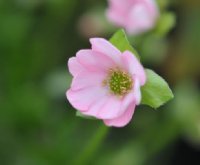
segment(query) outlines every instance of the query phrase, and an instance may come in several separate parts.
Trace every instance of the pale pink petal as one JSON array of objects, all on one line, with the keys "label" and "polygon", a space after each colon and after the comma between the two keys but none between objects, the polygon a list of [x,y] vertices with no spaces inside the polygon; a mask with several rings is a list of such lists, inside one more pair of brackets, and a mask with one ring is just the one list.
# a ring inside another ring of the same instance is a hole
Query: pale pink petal
[{"label": "pale pink petal", "polygon": [[90,41],[92,45],[92,50],[99,52],[105,55],[111,59],[115,62],[115,64],[119,65],[121,64],[120,59],[121,52],[114,46],[109,42],[106,40],[102,38],[94,38],[90,39]]},{"label": "pale pink petal", "polygon": [[99,72],[95,71],[97,72],[82,71],[73,78],[71,86],[72,90],[76,90],[81,89],[87,87],[95,86],[100,88],[103,87],[103,82],[106,78],[107,74],[103,72]]},{"label": "pale pink petal", "polygon": [[[124,17],[122,18],[126,18],[129,12],[129,10],[132,6],[132,2],[131,2],[128,0],[109,0],[109,10],[111,10],[117,14],[122,16]],[[125,20],[127,19],[123,19]]]},{"label": "pale pink petal", "polygon": [[125,68],[126,67],[127,69],[133,76],[138,78],[140,83],[140,85],[144,85],[146,81],[146,76],[145,71],[143,67],[139,61],[136,57],[136,56],[131,53],[132,52],[126,51],[122,54],[122,58],[123,62]]},{"label": "pale pink petal", "polygon": [[67,98],[74,108],[78,109],[76,110],[84,111],[88,110],[89,106],[94,102],[97,100],[100,100],[103,96],[104,98],[105,94],[107,91],[106,89],[97,87],[88,87],[90,88],[86,88],[79,90],[74,91],[71,89],[69,89],[66,93]]},{"label": "pale pink petal", "polygon": [[157,5],[155,0],[143,0],[144,2],[144,3],[149,11],[149,15],[151,16],[152,21],[156,21],[156,20],[159,16],[159,9]]},{"label": "pale pink petal", "polygon": [[68,60],[68,64],[69,72],[74,76],[78,74],[78,73],[86,69],[78,62],[76,57],[72,57]]},{"label": "pale pink petal", "polygon": [[138,105],[139,105],[141,101],[141,94],[139,80],[137,79],[135,79],[133,85],[134,83],[133,89],[123,98],[122,105],[121,104],[123,110],[127,109],[127,108],[131,102],[135,102],[137,106]]},{"label": "pale pink petal", "polygon": [[83,114],[91,116],[96,117],[98,113],[99,113],[101,109],[106,103],[109,98],[109,97],[105,92],[105,96],[98,100],[95,101],[97,102],[93,102],[88,109],[88,110],[83,112]]},{"label": "pale pink petal", "polygon": [[109,0],[108,3],[109,1],[109,6],[116,9],[120,10],[125,9],[123,10],[127,9],[127,8],[129,4],[127,0]]},{"label": "pale pink petal", "polygon": [[129,4],[121,0],[109,0],[109,8],[106,13],[108,18],[111,22],[115,23],[119,26],[125,26],[127,21],[126,20],[125,18],[128,14],[127,6],[128,8]]},{"label": "pale pink petal", "polygon": [[136,78],[135,77],[134,82],[133,92],[134,94],[134,98],[136,105],[139,105],[141,101],[141,96],[140,83],[138,79]]},{"label": "pale pink petal", "polygon": [[106,102],[101,108],[96,116],[97,118],[102,119],[111,119],[117,117],[122,113],[121,110],[122,112],[121,106],[121,102],[120,98],[119,98],[115,96],[110,96],[106,101]]},{"label": "pale pink petal", "polygon": [[76,54],[78,62],[80,63],[86,68],[91,71],[98,71],[107,72],[108,69],[114,65],[114,62],[109,58],[105,55],[101,53],[91,50],[81,50]]},{"label": "pale pink petal", "polygon": [[112,119],[104,120],[104,122],[107,126],[122,127],[128,124],[131,120],[134,113],[135,107],[135,105],[133,101],[127,108],[125,112],[120,116],[116,118]]},{"label": "pale pink petal", "polygon": [[123,15],[122,15],[114,10],[108,10],[106,13],[107,16],[110,21],[114,23],[118,26],[124,27],[126,25],[126,21],[124,19]]},{"label": "pale pink petal", "polygon": [[152,20],[151,16],[148,9],[144,4],[141,3],[137,5],[134,5],[130,11],[128,18],[129,21],[127,21],[127,31],[131,34],[138,34],[149,29],[153,27],[154,23],[154,20]]}]

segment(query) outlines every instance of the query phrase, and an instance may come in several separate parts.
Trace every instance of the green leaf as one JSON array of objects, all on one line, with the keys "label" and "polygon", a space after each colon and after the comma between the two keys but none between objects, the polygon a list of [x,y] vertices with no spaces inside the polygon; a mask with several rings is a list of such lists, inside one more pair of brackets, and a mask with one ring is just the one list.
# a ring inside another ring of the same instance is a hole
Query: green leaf
[{"label": "green leaf", "polygon": [[92,119],[94,120],[97,119],[91,116],[88,116],[83,114],[79,111],[77,111],[76,114],[76,116],[81,117],[87,119]]},{"label": "green leaf", "polygon": [[161,77],[154,72],[154,71],[147,69],[146,68],[147,81],[145,85],[141,88],[142,95],[142,99],[141,104],[144,104],[156,109],[157,108],[164,104],[173,98],[174,96],[166,81]]},{"label": "green leaf", "polygon": [[110,42],[115,46],[122,52],[126,51],[127,50],[131,51],[138,59],[140,59],[138,54],[136,50],[131,46],[127,38],[125,31],[122,29],[119,30],[111,37]]}]

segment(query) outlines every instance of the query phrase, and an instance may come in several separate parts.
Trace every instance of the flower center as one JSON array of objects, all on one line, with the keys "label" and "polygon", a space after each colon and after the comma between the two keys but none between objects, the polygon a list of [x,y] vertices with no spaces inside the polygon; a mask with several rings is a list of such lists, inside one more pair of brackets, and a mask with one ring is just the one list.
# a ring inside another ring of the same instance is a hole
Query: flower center
[{"label": "flower center", "polygon": [[133,83],[131,76],[126,72],[122,70],[121,70],[118,68],[114,69],[110,69],[109,72],[108,77],[105,82],[106,82],[107,86],[108,85],[111,92],[112,93],[119,96],[122,96],[126,94],[132,89]]}]

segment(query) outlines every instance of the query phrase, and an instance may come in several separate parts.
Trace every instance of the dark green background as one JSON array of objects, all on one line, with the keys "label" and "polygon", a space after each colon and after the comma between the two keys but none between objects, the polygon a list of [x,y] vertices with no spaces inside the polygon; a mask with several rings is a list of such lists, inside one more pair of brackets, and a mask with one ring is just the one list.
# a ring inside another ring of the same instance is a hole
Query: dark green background
[{"label": "dark green background", "polygon": [[[166,36],[159,36],[152,32],[136,37],[130,38],[138,51],[145,66],[153,69],[167,80],[174,91],[175,99],[156,111],[148,107],[138,106],[133,119],[129,125],[121,129],[103,127],[102,121],[94,120],[86,120],[75,116],[75,111],[66,100],[65,91],[69,88],[71,77],[67,70],[67,62],[69,57],[74,56],[79,49],[89,48],[88,38],[92,36],[98,36],[109,38],[115,30],[103,17],[104,11],[107,5],[106,1],[88,0],[0,0],[0,165],[68,165],[72,164],[113,165],[146,165],[197,164],[200,147],[200,32],[200,2],[196,0],[168,1],[169,3],[164,10],[173,11],[176,15],[176,25]],[[167,4],[165,0],[159,0],[160,4]]]}]

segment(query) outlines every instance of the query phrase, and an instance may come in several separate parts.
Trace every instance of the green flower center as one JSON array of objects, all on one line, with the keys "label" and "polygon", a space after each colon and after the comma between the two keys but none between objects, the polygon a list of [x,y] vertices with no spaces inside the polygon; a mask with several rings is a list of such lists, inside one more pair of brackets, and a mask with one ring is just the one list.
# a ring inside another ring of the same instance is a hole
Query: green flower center
[{"label": "green flower center", "polygon": [[119,96],[123,96],[129,92],[132,88],[133,85],[133,81],[130,75],[126,72],[120,69],[116,68],[117,69],[110,69],[109,72],[108,77],[104,83],[106,83],[108,86],[111,92],[112,93]]}]

